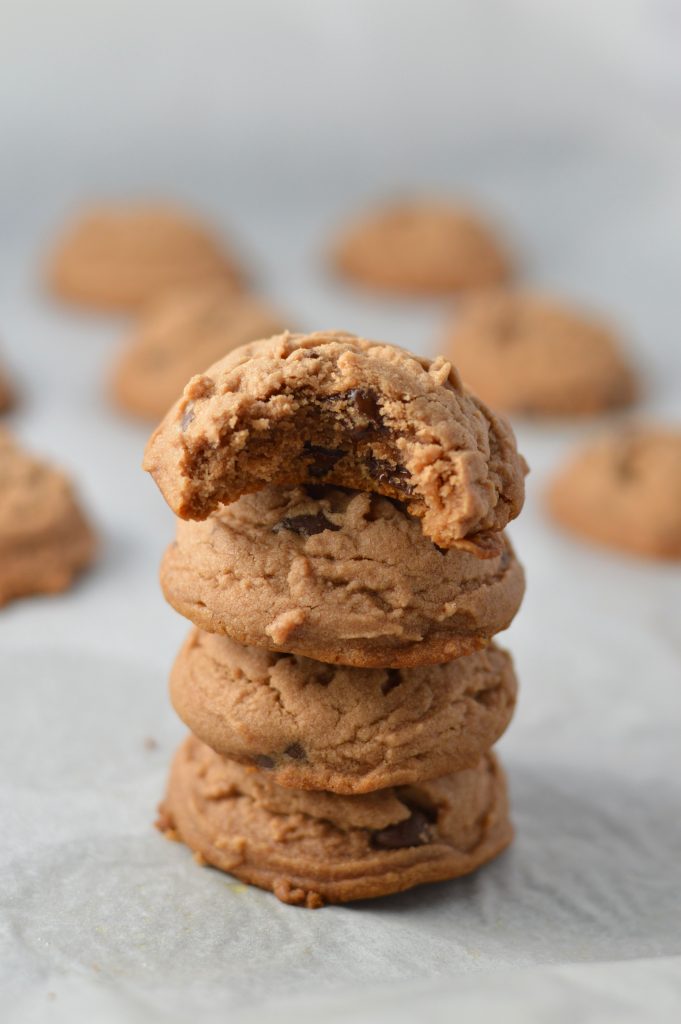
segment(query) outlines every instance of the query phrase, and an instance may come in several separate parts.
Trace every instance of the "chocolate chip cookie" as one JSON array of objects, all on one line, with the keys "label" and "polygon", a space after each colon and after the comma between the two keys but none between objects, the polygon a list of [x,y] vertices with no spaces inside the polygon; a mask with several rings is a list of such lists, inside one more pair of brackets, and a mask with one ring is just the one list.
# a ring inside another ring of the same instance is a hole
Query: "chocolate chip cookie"
[{"label": "chocolate chip cookie", "polygon": [[492,558],[481,559],[468,551],[439,549],[422,534],[419,521],[408,515],[400,504],[373,494],[319,485],[289,489],[269,488],[244,497],[202,522],[178,521],[177,541],[168,548],[162,564],[161,582],[166,600],[187,618],[206,631],[222,633],[242,644],[299,654],[330,663],[369,667],[402,667],[442,663],[484,647],[494,634],[507,627],[518,609],[524,590],[524,575],[508,541],[501,535]]},{"label": "chocolate chip cookie", "polygon": [[440,358],[431,363],[396,348],[336,331],[305,336],[287,334],[237,349],[201,375],[194,377],[149,441],[144,462],[170,506],[179,517],[202,520],[220,505],[271,484],[330,483],[374,492],[403,501],[411,514],[420,518],[425,534],[444,549],[465,541],[486,549],[486,533],[499,531],[522,509],[526,465],[517,451],[511,428],[464,388],[450,364]]},{"label": "chocolate chip cookie", "polygon": [[440,202],[411,201],[387,206],[360,219],[345,230],[335,246],[333,260],[338,273],[366,287],[384,291],[408,294],[439,294],[496,284],[508,279],[510,272],[509,261],[500,242],[491,229],[473,211]]},{"label": "chocolate chip cookie", "polygon": [[548,492],[548,501],[551,514],[562,525],[575,533],[604,545],[655,558],[681,559],[681,430],[661,427],[627,426],[593,441],[575,455],[555,478]]},{"label": "chocolate chip cookie", "polygon": [[272,891],[282,902],[312,908],[399,892],[421,883],[451,879],[469,873],[499,854],[512,840],[504,774],[493,755],[485,756],[476,767],[413,786],[385,789],[375,793],[353,796],[281,788],[263,772],[231,762],[190,736],[177,753],[157,826],[170,837],[187,843],[201,863],[210,864],[242,880]]},{"label": "chocolate chip cookie", "polygon": [[443,345],[446,356],[454,362],[467,385],[495,408],[514,413],[530,415],[572,415],[597,413],[602,410],[631,403],[638,392],[636,377],[614,332],[599,319],[572,309],[548,297],[509,291],[495,291],[470,298],[463,306]]},{"label": "chocolate chip cookie", "polygon": [[510,655],[493,645],[479,652],[442,665],[407,669],[362,669],[329,665],[306,658],[239,645],[226,637],[194,630],[189,636],[174,665],[169,686],[175,710],[192,732],[213,749],[232,760],[261,767],[277,784],[298,789],[320,789],[343,794],[363,793],[392,786],[410,784],[475,766],[508,726],[514,708],[517,686]]},{"label": "chocolate chip cookie", "polygon": [[240,345],[279,333],[283,330],[282,319],[256,299],[220,282],[210,282],[169,291],[150,305],[116,363],[112,383],[113,398],[120,408],[139,417],[159,420],[181,394],[188,380]]},{"label": "chocolate chip cookie", "polygon": [[70,228],[58,244],[49,269],[49,278],[52,289],[61,298],[74,303],[105,309],[136,310],[163,290],[217,278],[227,286],[237,287],[242,278],[235,261],[202,224],[182,211],[170,207],[137,205],[111,206],[87,210]]},{"label": "chocolate chip cookie", "polygon": [[0,429],[0,605],[26,595],[58,592],[67,588],[77,574],[91,562],[95,548],[95,537],[79,506],[70,483],[63,474],[22,451],[6,431]]}]

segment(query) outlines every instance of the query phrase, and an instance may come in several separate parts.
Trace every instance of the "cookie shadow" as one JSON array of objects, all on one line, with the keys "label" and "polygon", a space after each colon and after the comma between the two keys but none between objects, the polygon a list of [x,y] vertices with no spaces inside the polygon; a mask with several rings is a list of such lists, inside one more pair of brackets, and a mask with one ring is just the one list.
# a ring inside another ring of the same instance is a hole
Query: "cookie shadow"
[{"label": "cookie shadow", "polygon": [[422,922],[442,934],[455,931],[457,936],[470,932],[484,961],[488,956],[495,962],[553,962],[669,955],[681,953],[681,932],[677,926],[681,915],[681,829],[677,794],[669,787],[609,777],[594,778],[590,773],[519,765],[510,768],[512,811],[517,836],[512,847],[493,862],[469,877],[422,887],[371,903],[367,900],[353,905],[354,911],[388,919],[408,914],[418,928]]}]

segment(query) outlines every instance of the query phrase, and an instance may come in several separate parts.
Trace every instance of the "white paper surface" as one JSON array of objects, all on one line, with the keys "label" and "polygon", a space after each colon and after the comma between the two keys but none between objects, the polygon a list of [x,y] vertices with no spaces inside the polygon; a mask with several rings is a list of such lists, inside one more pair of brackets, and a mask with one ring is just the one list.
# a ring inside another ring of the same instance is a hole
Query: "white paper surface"
[{"label": "white paper surface", "polygon": [[[571,447],[602,424],[518,426],[519,442],[532,467],[526,510],[511,532],[528,575],[528,597],[514,625],[500,640],[514,652],[521,684],[519,711],[499,749],[509,772],[517,839],[511,851],[474,877],[368,903],[307,913],[195,864],[185,847],[166,842],[151,827],[172,752],[183,734],[166,697],[167,672],[188,626],[164,604],[157,583],[158,562],[172,531],[172,518],[139,466],[146,431],[120,419],[105,402],[103,379],[126,324],[60,310],[39,291],[38,271],[58,203],[17,214],[0,242],[1,332],[26,401],[10,423],[24,442],[70,469],[102,534],[101,560],[76,589],[61,597],[20,602],[0,611],[0,1017],[17,1022],[275,1021],[452,1021],[454,1012],[476,1022],[677,1020],[681,994],[681,575],[678,566],[655,565],[589,548],[554,531],[542,514],[541,496],[551,470]],[[680,419],[679,268],[681,264],[681,153],[659,125],[609,125],[583,108],[578,128],[524,138],[522,152],[509,157],[509,139],[490,150],[462,150],[457,180],[470,180],[510,227],[528,279],[608,310],[623,324],[648,386],[644,413]],[[343,327],[434,353],[443,307],[379,302],[333,285],[314,262],[342,205],[330,206],[317,198],[292,209],[245,200],[227,216],[262,270],[262,287],[302,328]],[[229,208],[217,174],[200,194],[203,207],[221,218]]]}]

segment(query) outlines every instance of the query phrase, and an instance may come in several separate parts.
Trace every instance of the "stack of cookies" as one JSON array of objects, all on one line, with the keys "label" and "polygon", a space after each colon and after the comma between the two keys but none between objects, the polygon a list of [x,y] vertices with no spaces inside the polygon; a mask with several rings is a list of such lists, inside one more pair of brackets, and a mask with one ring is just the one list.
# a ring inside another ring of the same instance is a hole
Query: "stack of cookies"
[{"label": "stack of cookies", "polygon": [[516,682],[510,657],[491,640],[512,621],[524,593],[524,574],[502,529],[522,509],[525,467],[509,427],[463,388],[456,372],[442,358],[430,363],[401,350],[339,332],[282,336],[238,348],[189,383],[148,444],[145,463],[179,520],[177,537],[164,557],[160,579],[168,602],[195,624],[171,672],[173,705],[192,732],[176,756],[160,817],[159,828],[193,848],[197,859],[272,891],[284,902],[311,907],[398,892],[414,885],[464,875],[498,854],[512,840],[504,775],[491,749],[514,712]]}]

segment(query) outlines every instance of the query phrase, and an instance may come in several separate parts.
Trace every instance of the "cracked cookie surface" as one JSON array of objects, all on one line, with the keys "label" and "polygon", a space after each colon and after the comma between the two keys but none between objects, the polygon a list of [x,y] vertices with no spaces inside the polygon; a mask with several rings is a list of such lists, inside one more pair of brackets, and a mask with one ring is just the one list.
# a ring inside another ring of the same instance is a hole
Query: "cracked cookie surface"
[{"label": "cracked cookie surface", "polygon": [[305,655],[320,661],[368,667],[402,667],[446,662],[484,647],[495,634],[509,626],[524,593],[524,574],[506,537],[499,536],[493,556],[482,560],[468,551],[439,549],[422,534],[419,521],[407,515],[399,504],[378,495],[320,485],[288,489],[270,488],[245,496],[202,522],[178,521],[176,542],[169,547],[162,562],[161,582],[166,599],[178,611],[205,631],[222,633],[243,644]]},{"label": "cracked cookie surface", "polygon": [[548,492],[548,503],[551,514],[562,526],[597,543],[650,557],[673,560],[681,559],[681,430],[651,426],[630,426],[603,436],[577,452],[553,480]]},{"label": "cracked cookie surface", "polygon": [[0,606],[13,599],[33,594],[52,593],[66,589],[77,574],[91,562],[96,547],[94,534],[79,506],[70,483],[62,473],[23,451],[6,431],[0,429]]},{"label": "cracked cookie surface", "polygon": [[153,476],[172,510],[182,518],[202,520],[220,505],[267,486],[325,482],[378,493],[406,502],[409,512],[421,520],[424,533],[442,548],[472,544],[484,552],[488,534],[499,531],[520,512],[524,497],[525,461],[518,455],[512,429],[465,389],[449,362],[420,359],[403,350],[339,332],[322,332],[307,336],[286,334],[237,349],[201,375],[194,377],[148,443],[144,466]]},{"label": "cracked cookie surface", "polygon": [[221,282],[210,283],[177,289],[163,295],[149,307],[117,361],[112,382],[112,394],[120,408],[135,415],[150,419],[160,419],[181,394],[188,380],[210,366],[236,347],[280,332],[283,328],[282,319],[257,299],[226,286]]},{"label": "cracked cookie surface", "polygon": [[413,786],[385,789],[374,793],[352,796],[286,789],[276,785],[261,771],[236,764],[217,754],[192,736],[179,749],[172,767],[166,796],[161,806],[158,827],[171,838],[180,839],[192,849],[200,862],[210,864],[244,881],[272,891],[281,901],[310,908],[399,892],[421,883],[450,879],[469,873],[499,854],[512,840],[504,775],[494,755],[484,756],[476,767]]},{"label": "cracked cookie surface", "polygon": [[191,731],[210,747],[230,759],[262,768],[276,784],[299,789],[317,789],[347,794],[368,792],[386,787],[410,784],[475,766],[506,729],[514,709],[517,685],[510,655],[493,645],[480,652],[440,665],[409,669],[364,669],[328,665],[307,658],[239,645],[225,637],[195,630],[188,637],[172,669],[170,685],[173,707]]},{"label": "cracked cookie surface", "polygon": [[636,378],[613,331],[595,317],[579,312],[545,296],[509,291],[496,291],[469,298],[463,305],[444,343],[445,355],[453,360],[467,385],[495,408],[512,413],[531,415],[576,415],[593,413],[631,403],[638,391]]},{"label": "cracked cookie surface", "polygon": [[136,310],[165,289],[216,278],[236,288],[242,276],[234,260],[218,243],[206,227],[180,210],[162,206],[131,205],[127,206],[103,206],[86,211],[68,228],[56,247],[49,269],[49,281],[54,292],[67,301],[103,309]]},{"label": "cracked cookie surface", "polygon": [[395,203],[368,214],[345,229],[334,247],[333,258],[337,270],[343,275],[367,287],[400,293],[429,294],[453,292],[503,282],[509,275],[509,261],[498,240],[488,226],[472,211],[440,202],[412,202]]}]

